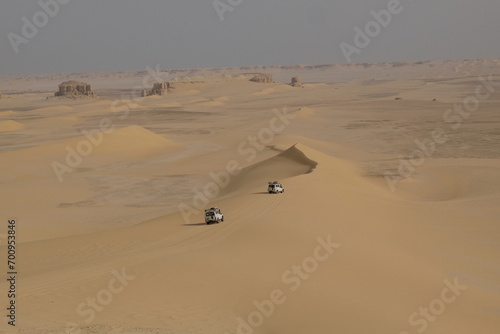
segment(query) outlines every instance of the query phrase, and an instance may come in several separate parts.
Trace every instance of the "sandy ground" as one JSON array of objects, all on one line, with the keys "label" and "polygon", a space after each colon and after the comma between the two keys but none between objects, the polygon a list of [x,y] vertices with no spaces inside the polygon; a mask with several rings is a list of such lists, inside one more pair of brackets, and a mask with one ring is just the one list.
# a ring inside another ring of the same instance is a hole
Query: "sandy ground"
[{"label": "sandy ground", "polygon": [[[136,98],[128,86],[138,85],[145,73],[89,74],[80,79],[93,84],[102,100],[46,99],[59,83],[77,74],[0,78],[0,90],[8,93],[0,102],[0,219],[2,277],[6,276],[8,220],[16,220],[16,298],[6,298],[10,284],[3,278],[1,286],[3,316],[11,300],[15,300],[16,328],[7,324],[10,319],[2,316],[0,333],[260,333],[397,333],[497,333],[500,326],[500,129],[500,59],[341,66],[246,68],[178,72],[191,77],[164,97]],[[229,79],[229,74],[258,70],[273,74],[278,82],[265,84]],[[205,225],[203,210],[212,206],[220,207],[225,216],[224,223]],[[267,181],[280,180],[286,188],[283,194],[267,194]],[[302,75],[305,86],[297,89],[286,84],[292,75]]]}]

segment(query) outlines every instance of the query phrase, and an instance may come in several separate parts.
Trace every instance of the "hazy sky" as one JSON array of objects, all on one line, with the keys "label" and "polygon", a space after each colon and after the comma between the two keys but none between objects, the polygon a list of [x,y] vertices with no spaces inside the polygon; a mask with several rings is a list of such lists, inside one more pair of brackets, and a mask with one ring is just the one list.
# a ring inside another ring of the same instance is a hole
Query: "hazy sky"
[{"label": "hazy sky", "polygon": [[[46,15],[37,0],[0,1],[0,75],[36,74],[41,73],[140,70],[158,65],[164,69],[202,67],[218,67],[266,65],[347,63],[340,44],[355,46],[355,26],[364,31],[367,23],[371,30],[370,41],[359,39],[356,53],[350,52],[351,62],[377,62],[500,57],[500,0],[401,0],[399,7],[394,0],[216,0],[220,8],[218,13],[212,0],[59,0],[58,8],[53,5],[56,0],[39,0],[50,5]],[[390,23],[373,24],[374,18],[370,12],[383,10],[393,6]]]}]

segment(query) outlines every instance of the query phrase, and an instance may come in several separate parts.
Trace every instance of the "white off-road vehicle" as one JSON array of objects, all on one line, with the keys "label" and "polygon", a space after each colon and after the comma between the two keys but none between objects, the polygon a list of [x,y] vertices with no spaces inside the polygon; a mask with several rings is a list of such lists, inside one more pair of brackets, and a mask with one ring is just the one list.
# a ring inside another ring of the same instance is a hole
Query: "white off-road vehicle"
[{"label": "white off-road vehicle", "polygon": [[223,222],[224,221],[224,217],[219,208],[215,207],[212,207],[212,208],[205,210],[205,222],[208,224]]},{"label": "white off-road vehicle", "polygon": [[282,193],[284,192],[284,188],[281,183],[277,182],[279,181],[274,181],[272,182],[268,182],[268,191],[270,194],[273,193]]}]

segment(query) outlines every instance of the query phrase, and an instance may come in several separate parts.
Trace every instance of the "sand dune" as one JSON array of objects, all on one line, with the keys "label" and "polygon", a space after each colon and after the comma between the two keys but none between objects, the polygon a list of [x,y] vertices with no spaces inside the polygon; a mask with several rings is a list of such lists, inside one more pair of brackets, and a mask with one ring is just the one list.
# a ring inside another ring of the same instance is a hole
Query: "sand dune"
[{"label": "sand dune", "polygon": [[229,186],[223,189],[224,194],[238,192],[246,192],[250,188],[255,188],[256,183],[263,191],[269,181],[279,180],[313,171],[317,164],[316,162],[309,159],[294,145],[278,155],[245,168],[236,176],[232,178]]},{"label": "sand dune", "polygon": [[217,106],[221,106],[225,104],[224,103],[213,99],[208,102],[201,103],[203,104],[201,105],[215,107]]},{"label": "sand dune", "polygon": [[89,159],[97,160],[101,158],[107,159],[122,159],[127,156],[132,160],[141,156],[161,151],[168,151],[180,147],[180,145],[159,135],[157,135],[137,125],[135,125],[115,130],[111,128],[103,132],[95,129],[87,131],[85,135],[40,146],[12,152],[4,153],[5,157],[9,156],[16,157],[16,159],[29,160],[40,163],[45,163],[57,156],[64,157],[69,151],[78,152],[84,152],[83,157],[89,156]]},{"label": "sand dune", "polygon": [[17,114],[16,112],[11,110],[6,110],[8,111],[4,111],[0,112],[0,117],[9,117]]},{"label": "sand dune", "polygon": [[305,107],[306,108],[300,108],[297,113],[298,115],[303,116],[310,116],[315,115],[315,113],[314,109],[309,108]]},{"label": "sand dune", "polygon": [[45,145],[41,147],[31,148],[14,153],[19,157],[25,154],[29,156],[35,154],[40,156],[39,161],[53,162],[49,159],[56,159],[56,161],[66,161],[69,152],[76,152],[76,155],[81,156],[82,161],[78,168],[86,168],[99,166],[115,162],[135,161],[142,159],[146,156],[150,156],[171,151],[181,147],[181,145],[145,129],[136,125],[114,130],[102,132],[94,130],[94,132],[89,130],[85,135]]},{"label": "sand dune", "polygon": [[24,125],[18,122],[10,120],[6,120],[8,121],[0,121],[0,132],[3,132],[16,131],[24,128]]},{"label": "sand dune", "polygon": [[405,198],[414,200],[430,202],[449,201],[460,201],[485,196],[495,196],[499,194],[500,178],[500,173],[498,170],[499,160],[492,160],[486,165],[473,167],[469,166],[456,166],[456,161],[449,161],[444,166],[428,168],[422,171],[418,175],[406,179],[401,182],[401,187],[398,188],[398,193]]},{"label": "sand dune", "polygon": [[150,150],[169,149],[178,147],[180,146],[176,143],[141,127],[136,125],[132,125],[125,128],[114,130],[107,134],[103,140],[102,145],[96,146],[96,153],[109,153],[118,154],[123,153],[128,154],[134,152],[147,152]]},{"label": "sand dune", "polygon": [[[191,96],[200,94],[200,90],[196,89],[181,89],[176,86],[176,90],[177,89],[179,90],[175,92],[178,94],[184,96]],[[189,85],[187,86],[191,86],[193,85]]]},{"label": "sand dune", "polygon": [[86,105],[86,108],[92,108],[105,107],[109,107],[114,103],[111,101],[104,100],[102,101],[92,102]]},{"label": "sand dune", "polygon": [[40,113],[53,112],[62,112],[73,111],[74,109],[73,107],[65,105],[61,105],[59,106],[55,106],[40,108],[34,110],[32,111]]},{"label": "sand dune", "polygon": [[[236,180],[240,189],[249,190],[216,203],[226,214],[227,222],[218,226],[196,226],[202,217],[192,222],[194,227],[183,227],[183,218],[178,214],[161,217],[130,228],[55,241],[25,245],[27,265],[32,268],[32,275],[27,280],[24,301],[42,299],[46,296],[56,296],[60,303],[58,308],[61,318],[78,320],[72,310],[74,296],[94,295],[92,286],[105,284],[112,269],[124,267],[135,277],[121,298],[118,306],[99,314],[99,323],[120,326],[124,331],[135,326],[143,328],[166,328],[176,331],[193,331],[193,323],[203,323],[203,327],[218,331],[234,331],[239,324],[233,319],[247,316],[256,309],[252,301],[268,298],[272,289],[280,289],[287,300],[281,305],[276,305],[277,314],[266,320],[261,330],[300,333],[309,328],[318,331],[325,327],[351,332],[404,330],[406,318],[415,310],[408,301],[414,299],[414,305],[424,305],[439,295],[445,273],[440,270],[440,263],[447,263],[447,257],[435,256],[434,263],[421,261],[423,249],[431,246],[402,245],[415,237],[415,227],[394,220],[394,214],[406,206],[402,202],[379,198],[374,190],[352,188],[353,183],[367,182],[344,163],[302,145],[296,145],[278,156],[244,170],[240,179]],[[341,246],[311,274],[311,278],[297,281],[291,273],[283,282],[282,276],[293,263],[300,264],[306,255],[313,253],[317,236],[329,237]],[[287,190],[283,195],[262,194],[259,190],[263,189],[267,178],[268,164],[280,165],[291,172],[296,168],[285,159],[304,166],[301,174],[285,179]],[[455,330],[475,324],[475,315],[459,305],[454,310],[448,330]],[[353,322],[349,314],[379,310],[370,323]],[[467,295],[462,297],[467,304],[481,296],[481,288],[468,281]],[[453,246],[456,237],[435,235],[442,250]],[[51,308],[38,309],[38,318],[51,315]],[[402,319],[391,325],[385,319],[390,317]],[[168,298],[157,294],[163,289],[169,289]],[[335,313],[336,317],[323,317],[324,310]],[[312,158],[319,163],[311,173],[304,174],[314,165]],[[434,227],[422,225],[418,234]],[[378,214],[377,224],[370,224],[374,214]],[[47,270],[57,264],[58,269],[52,269],[48,277]],[[455,213],[456,223],[464,220]],[[249,291],[242,290],[241,286],[252,286]],[[234,261],[245,258],[244,265]],[[164,268],[176,268],[174,276],[170,270]],[[416,288],[423,299],[413,293]],[[206,292],[204,286],[210,287],[210,293]],[[80,289],[83,283],[89,288]],[[381,206],[390,210],[380,211]],[[304,206],[307,197],[310,203]]]},{"label": "sand dune", "polygon": [[209,102],[205,103],[205,105],[210,106],[221,106],[225,104],[229,99],[227,96],[221,96],[223,97],[211,98]]},{"label": "sand dune", "polygon": [[152,106],[154,107],[152,108],[171,108],[180,107],[183,105],[180,103],[176,102],[173,102],[169,103],[164,103]]},{"label": "sand dune", "polygon": [[[500,95],[496,90],[456,129],[442,117],[446,110],[473,93],[479,83],[463,75],[493,74],[494,81],[499,77],[497,60],[395,64],[277,67],[273,73],[287,82],[292,75],[300,75],[308,85],[302,90],[283,84],[257,84],[220,77],[235,70],[195,70],[191,76],[214,75],[224,79],[201,83],[176,83],[176,89],[165,96],[135,100],[138,106],[121,118],[110,110],[111,102],[50,101],[31,95],[8,100],[1,111],[0,129],[24,126],[20,132],[5,132],[0,141],[0,195],[3,216],[18,220],[19,262],[18,328],[20,333],[162,333],[228,333],[232,334],[307,333],[494,333],[499,327],[498,306],[500,295],[498,266],[499,248],[500,155],[498,133]],[[425,159],[390,187],[387,179],[425,144]],[[218,206],[224,214],[225,222],[209,225],[204,223],[204,208]],[[80,154],[81,161],[74,160],[59,180],[52,163],[67,164],[69,150]],[[434,146],[428,142],[437,128],[445,131],[450,140]],[[281,180],[285,188],[284,194],[268,194],[267,181]],[[113,131],[97,131],[102,118],[110,118]],[[43,77],[46,83],[61,78],[55,75]],[[125,81],[140,77],[131,72],[124,77]],[[0,253],[7,254],[5,242],[0,243]],[[13,332],[3,322],[0,331]]]},{"label": "sand dune", "polygon": [[[264,89],[257,91],[259,92],[254,93],[254,95],[258,96],[271,94],[279,91],[283,91],[283,86],[282,89],[278,89],[275,87],[271,87],[269,88]],[[271,85],[276,86],[273,84],[265,84],[267,85]]]}]

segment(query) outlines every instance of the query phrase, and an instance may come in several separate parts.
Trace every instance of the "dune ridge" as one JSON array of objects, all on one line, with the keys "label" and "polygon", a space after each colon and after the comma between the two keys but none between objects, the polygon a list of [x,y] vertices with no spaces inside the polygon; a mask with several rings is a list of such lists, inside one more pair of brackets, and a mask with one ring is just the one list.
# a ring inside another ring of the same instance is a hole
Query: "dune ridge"
[{"label": "dune ridge", "polygon": [[25,126],[21,123],[15,121],[9,120],[5,121],[0,121],[0,132],[5,132],[16,131],[24,128]]},{"label": "dune ridge", "polygon": [[[290,287],[279,280],[286,266],[273,267],[273,262],[294,263],[310,252],[318,235],[331,235],[342,247],[312,275],[321,283],[321,299],[311,282],[304,281],[299,294],[280,308],[280,313],[266,321],[265,328],[278,328],[293,333],[303,332],[306,327],[301,324],[305,316],[314,323],[307,326],[316,330],[333,326],[348,331],[362,331],[371,328],[379,332],[389,329],[384,318],[391,315],[404,320],[412,311],[386,294],[388,286],[395,293],[406,293],[407,284],[422,291],[432,292],[446,274],[441,271],[439,263],[447,262],[446,257],[435,256],[435,265],[421,261],[422,253],[431,252],[412,243],[395,251],[392,240],[395,228],[398,232],[397,239],[414,240],[415,227],[394,220],[393,213],[407,206],[398,199],[382,198],[363,176],[353,171],[350,164],[300,144],[296,144],[274,157],[247,167],[235,182],[241,191],[217,200],[215,204],[223,209],[227,220],[215,227],[202,224],[202,214],[187,227],[179,213],[164,216],[133,226],[105,232],[26,244],[25,249],[32,274],[26,280],[25,300],[56,294],[68,308],[64,316],[72,320],[71,298],[65,296],[92,294],[92,289],[78,290],[82,284],[100,285],[106,282],[112,269],[124,267],[136,277],[121,297],[121,306],[100,314],[100,323],[116,325],[119,318],[122,330],[134,327],[138,333],[145,333],[150,328],[162,328],[179,331],[193,328],[181,321],[164,321],[168,314],[187,317],[193,321],[201,321],[222,331],[236,328],[235,317],[244,316],[252,311],[252,295],[266,293],[266,286],[278,284],[286,292]],[[192,286],[197,280],[198,268],[202,268],[202,281],[211,286],[211,294],[203,294],[203,306],[187,316],[182,309],[174,312],[174,305],[183,305],[186,297],[185,288],[191,287],[190,300],[196,300],[201,288]],[[370,308],[383,301],[377,320],[353,326],[348,315],[358,309],[360,298],[374,300],[365,307]],[[271,195],[257,192],[265,187],[270,171],[277,167],[290,176],[283,179],[287,191],[281,195]],[[153,297],[158,286],[178,287],[178,293],[171,291],[168,299]],[[207,319],[201,315],[214,307],[223,311],[226,319]],[[466,309],[460,308],[454,311],[455,322],[459,324],[473,316]],[[457,241],[454,236],[437,236],[442,249],[451,248]],[[321,317],[320,309],[332,309],[331,300],[339,301],[333,308],[340,317],[333,319]],[[254,292],[242,292],[240,286],[257,280],[263,285]],[[168,267],[187,263],[173,275],[165,276],[159,262]],[[481,291],[468,280],[469,292],[468,300]],[[375,212],[384,218],[375,226],[367,223]],[[244,255],[247,264],[234,268],[229,264]],[[435,227],[418,226],[419,234]],[[306,198],[313,199],[304,211],[302,204]],[[382,214],[377,208],[382,205],[391,209]],[[280,235],[280,248],[276,248],[275,235]],[[53,266],[59,267],[48,276],[47,269]],[[305,311],[299,305],[305,304],[313,309]],[[208,257],[218,265],[206,265]],[[260,261],[263,257],[275,260],[267,263]],[[385,239],[385,246],[379,245],[377,239]],[[359,273],[354,281],[350,271]],[[394,275],[408,280],[393,280]],[[122,314],[130,315],[123,321]],[[335,280],[335,286],[326,283]],[[301,245],[296,244],[300,240],[306,241]],[[39,311],[42,317],[47,311]],[[405,262],[400,262],[404,254]]]},{"label": "dune ridge", "polygon": [[[19,249],[18,330],[26,334],[67,333],[66,323],[73,322],[73,333],[190,333],[300,334],[307,333],[418,333],[425,323],[427,334],[494,333],[500,326],[497,312],[500,296],[498,265],[500,180],[499,121],[498,60],[469,61],[271,67],[254,71],[272,73],[278,83],[260,84],[243,80],[197,83],[179,83],[166,96],[136,99],[129,112],[113,113],[110,100],[96,102],[46,100],[44,93],[20,94],[2,101],[0,118],[24,125],[20,130],[3,133],[0,139],[0,195],[2,216],[17,219]],[[491,95],[481,102],[481,108],[459,123],[446,121],[447,110],[474,92],[480,83],[475,76],[492,74]],[[110,98],[117,98],[141,80],[146,73],[128,72],[120,78],[115,74],[90,74],[84,79]],[[175,76],[200,77],[238,73],[239,68],[167,72]],[[217,205],[225,215],[223,223],[206,225],[203,210]],[[281,181],[285,193],[268,194],[268,181]],[[306,86],[301,90],[288,85],[291,76],[301,76]],[[52,168],[54,161],[69,166],[60,180]],[[44,86],[62,77],[58,74],[42,76],[36,85]],[[433,142],[437,128],[444,130],[449,140],[444,143]],[[1,84],[21,87],[22,79],[6,78]],[[81,154],[81,161],[67,159],[69,150]],[[402,176],[390,188],[385,176]],[[7,254],[6,243],[0,242],[0,253]],[[3,321],[0,332],[12,332]],[[279,295],[279,302],[266,302]],[[120,285],[117,276],[128,279]]]}]

